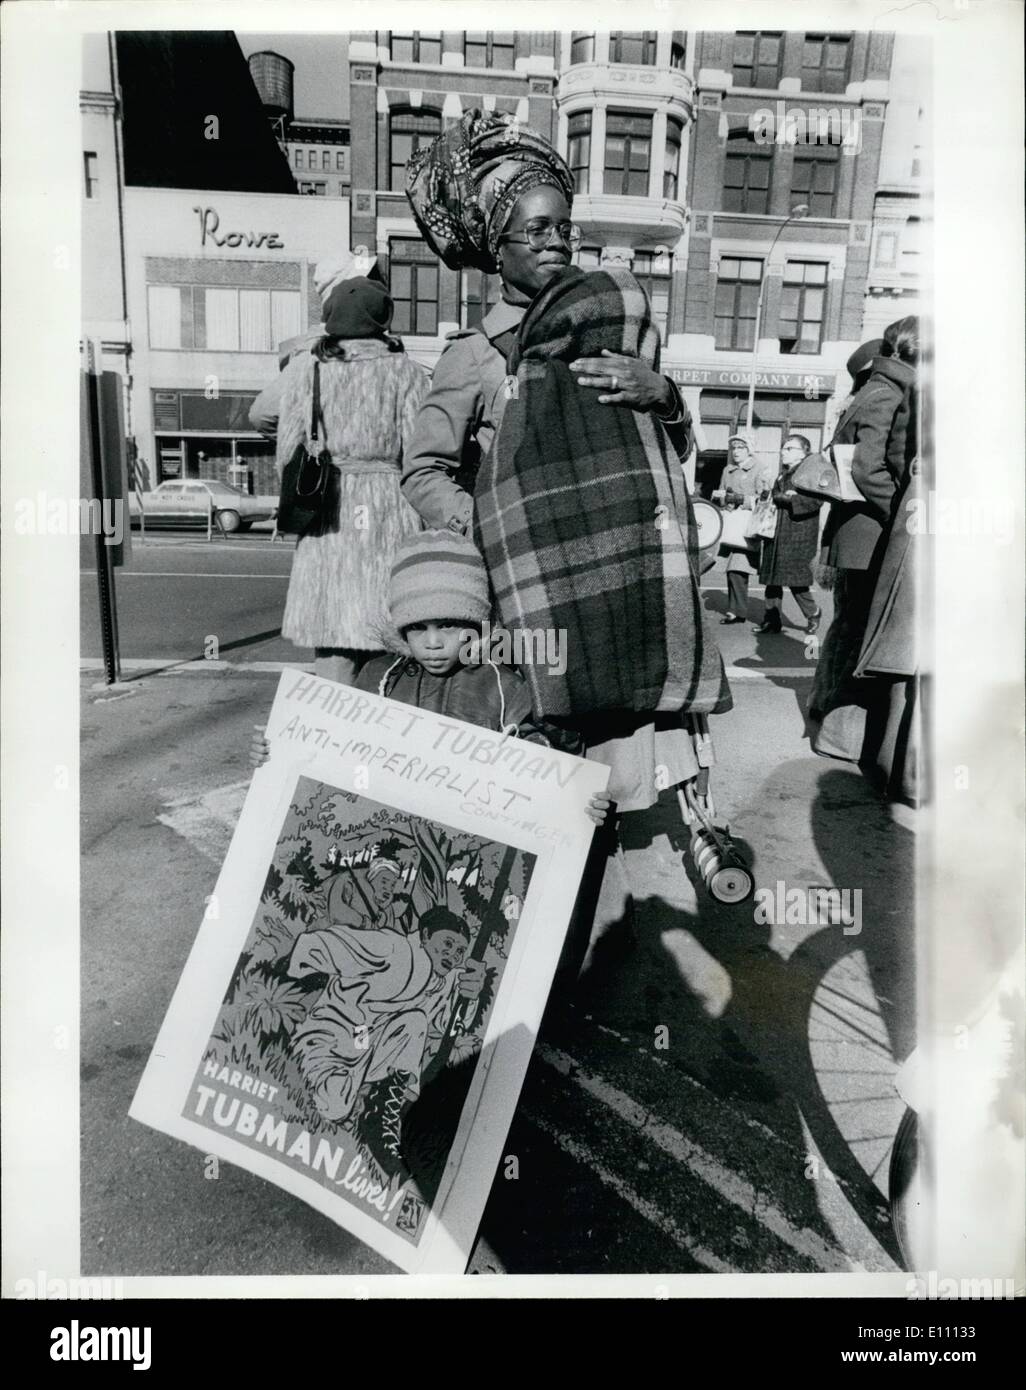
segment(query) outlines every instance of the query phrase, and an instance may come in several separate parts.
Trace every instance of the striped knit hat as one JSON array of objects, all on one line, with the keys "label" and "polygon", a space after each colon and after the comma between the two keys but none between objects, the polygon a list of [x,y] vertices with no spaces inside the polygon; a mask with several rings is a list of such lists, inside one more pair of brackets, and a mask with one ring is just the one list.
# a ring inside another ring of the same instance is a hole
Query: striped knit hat
[{"label": "striped knit hat", "polygon": [[391,575],[390,604],[392,622],[401,630],[414,623],[444,619],[459,619],[482,625],[488,618],[491,610],[487,572],[482,558],[469,538],[446,529],[433,529],[410,535],[398,547]]}]

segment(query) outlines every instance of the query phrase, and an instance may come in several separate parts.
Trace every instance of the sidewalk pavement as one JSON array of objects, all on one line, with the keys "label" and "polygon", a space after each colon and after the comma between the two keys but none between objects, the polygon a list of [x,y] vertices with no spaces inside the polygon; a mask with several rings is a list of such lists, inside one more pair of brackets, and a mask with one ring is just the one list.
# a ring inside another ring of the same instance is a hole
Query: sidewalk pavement
[{"label": "sidewalk pavement", "polygon": [[[713,789],[763,888],[832,884],[861,892],[861,931],[783,920],[713,904],[686,869],[674,799],[624,820],[623,837],[638,917],[638,947],[588,978],[553,1040],[539,1045],[509,1142],[521,1156],[520,1184],[495,1183],[473,1268],[539,1272],[895,1268],[883,1192],[889,1146],[902,1110],[889,1079],[912,1045],[913,839],[850,767],[817,759],[803,740],[801,708],[809,676],[738,681],[735,710],[712,723],[718,758]],[[111,692],[85,674],[82,684],[82,1270],[90,1274],[270,1274],[386,1272],[381,1259],[303,1204],[226,1163],[211,1181],[200,1153],[127,1119],[128,1106],[213,888],[249,779],[250,728],[267,717],[276,684],[271,672],[224,669],[140,677]],[[668,1026],[669,1050],[653,1054],[653,1032]]]}]

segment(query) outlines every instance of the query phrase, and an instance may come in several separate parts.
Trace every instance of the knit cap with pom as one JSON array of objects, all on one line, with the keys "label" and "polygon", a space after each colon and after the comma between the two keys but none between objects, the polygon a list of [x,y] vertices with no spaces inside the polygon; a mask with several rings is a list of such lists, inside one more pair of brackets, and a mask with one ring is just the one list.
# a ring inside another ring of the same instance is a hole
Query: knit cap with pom
[{"label": "knit cap with pom", "polygon": [[401,630],[415,623],[448,619],[457,619],[481,625],[488,619],[491,609],[487,572],[482,557],[468,538],[447,529],[433,529],[410,535],[399,545],[391,574],[390,605],[392,623]]}]

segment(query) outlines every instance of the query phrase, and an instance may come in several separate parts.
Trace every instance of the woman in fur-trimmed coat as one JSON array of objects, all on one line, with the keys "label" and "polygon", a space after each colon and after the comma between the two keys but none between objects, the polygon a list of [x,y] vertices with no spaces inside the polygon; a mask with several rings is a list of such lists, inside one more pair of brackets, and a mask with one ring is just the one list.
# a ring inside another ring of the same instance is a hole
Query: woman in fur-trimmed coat
[{"label": "woman in fur-trimmed coat", "polygon": [[276,459],[280,473],[301,441],[309,438],[315,361],[320,364],[321,434],[326,438],[337,472],[336,502],[327,521],[317,522],[298,540],[285,607],[282,634],[297,645],[314,649],[318,673],[349,684],[370,651],[381,650],[377,635],[385,625],[388,585],[395,551],[401,539],[421,529],[420,520],[400,492],[402,463],[419,405],[429,386],[426,371],[407,357],[400,342],[388,334],[394,304],[383,286],[363,277],[344,281],[333,290],[325,307],[326,336],[310,352],[293,357],[281,375]]}]

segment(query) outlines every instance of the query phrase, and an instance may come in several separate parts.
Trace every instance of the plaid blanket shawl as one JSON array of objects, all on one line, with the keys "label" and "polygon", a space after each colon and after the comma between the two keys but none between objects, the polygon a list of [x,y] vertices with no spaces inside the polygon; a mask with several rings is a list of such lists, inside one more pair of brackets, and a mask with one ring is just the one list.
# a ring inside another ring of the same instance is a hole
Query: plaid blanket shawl
[{"label": "plaid blanket shawl", "polygon": [[523,319],[510,365],[517,384],[490,452],[479,470],[474,497],[474,536],[487,564],[502,624],[510,630],[565,632],[566,672],[540,665],[525,667],[536,715],[563,719],[610,710],[712,713],[732,707],[723,665],[700,598],[696,525],[680,462],[662,426],[652,415],[598,403],[596,390],[578,386],[567,364],[605,349],[636,354],[657,368],[660,343],[643,290],[627,271],[569,272],[540,293]]}]

